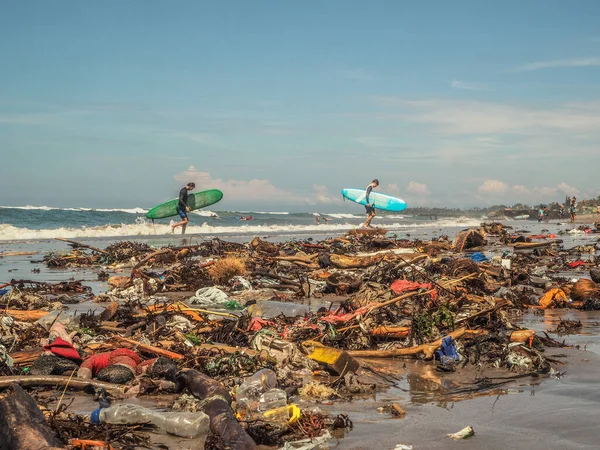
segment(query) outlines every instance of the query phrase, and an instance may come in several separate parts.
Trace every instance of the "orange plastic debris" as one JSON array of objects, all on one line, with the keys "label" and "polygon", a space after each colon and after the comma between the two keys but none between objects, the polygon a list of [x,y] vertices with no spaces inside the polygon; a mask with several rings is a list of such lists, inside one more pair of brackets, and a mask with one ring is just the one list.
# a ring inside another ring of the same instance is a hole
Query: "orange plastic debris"
[{"label": "orange plastic debris", "polygon": [[557,306],[562,306],[568,303],[568,299],[566,295],[562,289],[558,288],[554,288],[545,293],[539,302],[539,306],[545,309]]},{"label": "orange plastic debris", "polygon": [[105,450],[114,450],[114,447],[110,444],[106,442],[97,440],[72,439],[71,439],[70,444],[75,447],[79,447],[80,449],[95,448]]}]

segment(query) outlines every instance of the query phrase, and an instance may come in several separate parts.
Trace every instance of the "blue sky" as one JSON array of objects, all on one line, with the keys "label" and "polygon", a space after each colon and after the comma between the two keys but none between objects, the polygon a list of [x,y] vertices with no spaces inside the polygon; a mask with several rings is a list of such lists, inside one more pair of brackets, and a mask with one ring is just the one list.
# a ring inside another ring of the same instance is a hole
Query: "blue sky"
[{"label": "blue sky", "polygon": [[222,207],[244,209],[259,207],[305,211],[340,209],[339,190],[344,187],[362,187],[377,176],[383,192],[401,196],[411,205],[471,206],[522,200],[535,203],[564,199],[564,193],[586,197],[600,195],[597,179],[600,153],[600,1],[438,1],[416,2],[390,1],[110,1],[40,1],[3,2],[0,18],[0,149],[4,170],[0,182],[0,204],[105,207],[148,207],[176,195],[179,186],[192,179],[205,188],[221,188],[226,196]]}]

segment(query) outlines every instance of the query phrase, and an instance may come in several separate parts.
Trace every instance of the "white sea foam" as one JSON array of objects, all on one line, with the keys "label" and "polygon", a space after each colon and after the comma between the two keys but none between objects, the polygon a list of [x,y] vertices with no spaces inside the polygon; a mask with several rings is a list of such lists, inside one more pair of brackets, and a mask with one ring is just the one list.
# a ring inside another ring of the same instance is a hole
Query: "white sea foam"
[{"label": "white sea foam", "polygon": [[207,210],[195,210],[191,212],[196,215],[198,215],[204,217],[209,217],[218,218],[219,216],[215,213],[211,211]]},{"label": "white sea foam", "polygon": [[100,208],[64,208],[44,206],[38,206],[26,205],[24,206],[0,206],[0,209],[11,209],[28,210],[51,211],[57,210],[64,211],[71,211],[94,212],[121,212],[133,214],[144,214],[149,210],[137,207],[128,209],[122,209],[116,208],[112,209]]},{"label": "white sea foam", "polygon": [[[149,222],[141,221],[135,224],[109,225],[92,227],[43,229],[39,230],[17,227],[5,224],[0,224],[0,241],[6,241],[63,238],[108,237],[116,237],[165,235],[170,232],[170,226],[166,224],[153,224]],[[248,235],[281,234],[287,235],[316,233],[323,234],[341,232],[357,228],[356,224],[345,223],[300,225],[254,225],[232,226],[216,226],[212,224],[219,222],[207,222],[200,226],[187,226],[187,234],[214,235],[226,234],[241,235]],[[396,231],[419,228],[433,228],[478,226],[481,221],[474,219],[460,221],[448,219],[423,223],[402,224],[398,223],[384,225],[387,230]]]},{"label": "white sea foam", "polygon": [[338,219],[361,219],[365,217],[363,216],[347,213],[328,213],[326,214],[322,214],[324,215],[331,218]]}]

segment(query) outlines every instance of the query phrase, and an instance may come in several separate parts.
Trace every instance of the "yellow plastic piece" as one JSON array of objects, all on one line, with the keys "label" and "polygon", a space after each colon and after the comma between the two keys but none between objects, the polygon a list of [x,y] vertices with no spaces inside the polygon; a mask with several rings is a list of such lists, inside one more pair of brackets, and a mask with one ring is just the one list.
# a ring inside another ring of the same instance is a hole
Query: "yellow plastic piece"
[{"label": "yellow plastic piece", "polygon": [[307,356],[311,359],[323,364],[329,365],[333,365],[342,355],[342,351],[333,348],[325,347],[317,347]]},{"label": "yellow plastic piece", "polygon": [[301,416],[301,410],[296,404],[290,404],[285,406],[268,410],[263,413],[264,419],[271,419],[279,417],[285,416],[289,417],[288,422],[290,424],[296,423]]}]

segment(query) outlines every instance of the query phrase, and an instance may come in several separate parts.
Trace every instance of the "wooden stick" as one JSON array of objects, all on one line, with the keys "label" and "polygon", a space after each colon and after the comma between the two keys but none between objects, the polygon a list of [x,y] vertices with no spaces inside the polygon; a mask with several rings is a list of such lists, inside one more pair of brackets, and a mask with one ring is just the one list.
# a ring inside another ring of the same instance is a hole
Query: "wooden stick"
[{"label": "wooden stick", "polygon": [[120,341],[129,343],[134,346],[141,351],[148,353],[152,353],[160,356],[164,356],[171,359],[184,359],[184,356],[180,354],[156,347],[141,343],[134,340],[115,335],[114,338]]},{"label": "wooden stick", "polygon": [[[347,352],[352,356],[359,357],[388,358],[401,357],[415,357],[420,354],[424,354],[426,359],[430,359],[433,358],[434,353],[442,344],[442,338],[430,343],[408,348],[389,350],[351,350]],[[449,334],[448,336],[452,336],[453,340],[457,339],[464,335],[467,331],[465,328],[461,328]]]},{"label": "wooden stick", "polygon": [[58,386],[63,387],[68,384],[68,387],[75,390],[82,390],[89,386],[106,389],[109,393],[124,394],[124,386],[116,384],[92,380],[81,379],[75,378],[71,379],[67,376],[41,375],[43,376],[28,375],[26,376],[6,376],[0,377],[0,390],[4,390],[14,383],[24,387],[35,387],[44,386],[53,387]]},{"label": "wooden stick", "polygon": [[63,238],[56,238],[54,239],[59,240],[71,244],[77,248],[78,247],[86,248],[96,252],[104,254],[110,256],[110,253],[107,252],[98,248],[85,244],[79,243],[79,242]]},{"label": "wooden stick", "polygon": [[[195,311],[189,310],[185,304],[178,303],[164,306],[158,305],[151,305],[147,307],[149,311],[153,312],[160,311],[164,310],[166,307],[166,311],[177,311],[188,316],[194,320],[200,322],[206,321],[198,314]],[[140,314],[135,317],[144,317],[146,314]]]},{"label": "wooden stick", "polygon": [[39,252],[23,252],[16,251],[12,252],[0,253],[0,257],[20,256],[29,256],[37,254]]},{"label": "wooden stick", "polygon": [[18,321],[27,322],[34,322],[40,319],[49,313],[49,311],[37,310],[12,310],[8,310],[0,311],[0,314],[5,313],[13,318]]},{"label": "wooden stick", "polygon": [[401,338],[409,336],[411,332],[411,327],[403,326],[399,327],[387,326],[380,326],[372,328],[368,333],[375,336],[380,336]]}]

